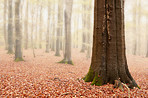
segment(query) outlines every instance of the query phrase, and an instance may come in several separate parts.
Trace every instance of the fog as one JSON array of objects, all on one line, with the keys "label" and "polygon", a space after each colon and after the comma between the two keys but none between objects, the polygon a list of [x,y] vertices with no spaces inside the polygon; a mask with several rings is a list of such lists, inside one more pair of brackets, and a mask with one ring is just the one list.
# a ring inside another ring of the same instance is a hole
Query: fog
[{"label": "fog", "polygon": [[[52,46],[56,49],[57,30],[58,26],[59,24],[61,29],[61,34],[59,38],[59,39],[63,44],[64,42],[64,12],[65,6],[63,0],[61,6],[59,6],[62,12],[61,13],[61,19],[59,23],[58,20],[58,0],[50,0],[49,3],[50,8],[49,9],[51,11],[48,11],[48,4],[48,0],[39,0],[41,1],[33,0],[28,0],[28,4],[25,0],[21,0],[20,13],[21,22],[22,40],[22,45],[24,48],[25,40],[26,24],[28,27],[28,47],[31,48],[31,31],[33,34],[33,40],[34,48],[41,48],[39,45],[40,43],[45,51],[47,39],[47,32],[49,28],[49,44],[56,44]],[[146,56],[147,52],[148,35],[147,31],[148,3],[146,0],[125,0],[125,22],[126,44],[126,49],[128,54],[140,55],[141,56]],[[82,49],[83,45],[92,47],[93,25],[93,9],[94,3],[93,5],[94,0],[87,0],[86,4],[81,0],[74,0],[73,3],[71,26],[72,48],[78,47],[80,51]],[[4,17],[4,12],[4,0],[0,0],[0,15],[1,13],[0,20],[0,43],[1,43],[0,47],[3,48],[5,47],[4,30],[3,26],[4,22],[4,18],[5,17],[6,17],[6,32],[8,29],[8,11],[9,13],[8,6],[8,1],[5,15]],[[15,34],[15,29],[14,31],[15,25],[15,17],[14,13],[15,9],[15,5],[14,0],[12,0],[12,11],[13,24],[12,22],[13,28],[13,34]],[[90,32],[90,38],[86,35]],[[26,15],[28,15],[28,19],[26,21]],[[83,39],[83,33],[86,38],[85,37],[83,42]],[[91,7],[89,9],[84,5]],[[49,21],[47,21],[48,19],[48,15],[50,15],[49,17]],[[89,40],[89,44],[88,45],[87,39]],[[135,50],[136,49],[136,53],[134,53],[134,48]],[[87,24],[91,24],[88,27]],[[28,12],[27,10],[27,6],[28,5]],[[62,47],[64,48],[64,43]],[[135,48],[135,44],[136,44],[136,48]],[[15,35],[14,38],[15,40]]]}]

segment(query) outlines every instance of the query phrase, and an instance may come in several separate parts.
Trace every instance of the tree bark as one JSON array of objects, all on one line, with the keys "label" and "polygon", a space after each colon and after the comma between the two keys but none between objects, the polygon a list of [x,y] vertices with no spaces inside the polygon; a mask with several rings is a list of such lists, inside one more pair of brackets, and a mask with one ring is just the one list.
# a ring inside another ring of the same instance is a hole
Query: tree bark
[{"label": "tree bark", "polygon": [[81,53],[85,52],[86,46],[85,47],[86,41],[86,9],[87,5],[85,3],[87,1],[83,0],[83,4],[84,2],[83,6],[82,7],[83,9],[82,20],[83,18],[82,23],[83,28],[82,35],[82,47],[80,52],[83,52]]},{"label": "tree bark", "polygon": [[66,6],[65,4],[66,8],[64,13],[65,23],[65,50],[64,59],[59,63],[73,64],[72,60],[71,59],[71,18],[72,14],[73,0],[66,0],[65,2]]},{"label": "tree bark", "polygon": [[[147,34],[147,52],[146,57],[148,57],[148,33]],[[148,27],[148,16],[147,17],[147,25],[146,23],[147,26],[146,27]],[[147,28],[146,32],[148,32],[148,29],[148,28]]]},{"label": "tree bark", "polygon": [[62,12],[63,10],[61,8],[63,1],[64,0],[59,0],[58,7],[58,24],[57,31],[56,44],[56,51],[55,56],[60,56],[60,43],[61,45],[60,40],[60,39],[62,31],[62,24],[61,26],[62,20]]},{"label": "tree bark", "polygon": [[47,29],[46,42],[46,53],[49,53],[49,44],[50,46],[49,39],[49,31],[50,19],[50,5],[48,3],[48,19],[47,23],[48,21],[47,25]]},{"label": "tree bark", "polygon": [[138,86],[135,81],[132,77],[128,69],[126,57],[125,48],[124,28],[124,0],[95,0],[94,20],[94,26],[93,45],[93,49],[91,65],[88,73],[85,78],[85,81],[88,82],[92,82],[92,85],[98,85],[98,86],[109,83],[114,83],[114,81],[120,79],[122,82],[131,84],[128,86],[133,87],[138,87]]},{"label": "tree bark", "polygon": [[25,29],[24,33],[25,31],[25,46],[24,44],[26,51],[28,48],[28,1],[25,2],[27,2],[26,5],[27,3],[26,8],[26,13],[25,22],[25,26],[24,31]]},{"label": "tree bark", "polygon": [[16,35],[16,39],[15,43],[16,41],[15,54],[15,61],[23,61],[22,54],[22,34],[20,26],[20,0],[16,0],[15,3],[15,29]]},{"label": "tree bark", "polygon": [[42,11],[43,9],[41,5],[40,12],[40,25],[39,38],[39,47],[41,50],[42,46],[42,32],[43,34],[42,29]]},{"label": "tree bark", "polygon": [[8,54],[13,54],[13,28],[12,23],[13,25],[12,13],[13,9],[12,8],[12,0],[9,0],[8,3]]},{"label": "tree bark", "polygon": [[7,0],[4,0],[4,17],[3,15],[4,21],[4,29],[3,27],[4,31],[4,35],[5,47],[6,51],[8,49],[7,36],[7,28],[6,30],[7,26],[7,22],[5,21],[7,21],[6,16],[7,18]]}]

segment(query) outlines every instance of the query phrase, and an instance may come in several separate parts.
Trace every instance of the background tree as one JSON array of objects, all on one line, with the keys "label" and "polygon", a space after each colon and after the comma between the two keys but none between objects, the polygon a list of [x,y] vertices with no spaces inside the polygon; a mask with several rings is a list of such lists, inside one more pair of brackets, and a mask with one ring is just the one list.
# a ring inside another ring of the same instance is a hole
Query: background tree
[{"label": "background tree", "polygon": [[48,18],[47,25],[47,29],[46,42],[46,53],[49,53],[49,49],[50,45],[49,40],[49,30],[50,26],[49,28],[50,24],[50,9],[51,11],[50,6],[50,1],[48,4]]},{"label": "background tree", "polygon": [[4,22],[4,28],[3,26],[4,30],[4,35],[5,47],[6,51],[8,49],[7,38],[7,0],[4,0],[4,16],[3,14]]},{"label": "background tree", "polygon": [[128,69],[127,60],[126,62],[125,47],[124,28],[124,0],[95,0],[94,22],[94,30],[93,45],[93,49],[91,65],[88,73],[85,78],[85,81],[88,82],[92,82],[92,84],[98,85],[102,85],[108,83],[114,83],[114,81],[119,79],[124,83],[129,83],[129,86],[132,87],[138,87],[138,86],[135,81],[132,77]]},{"label": "background tree", "polygon": [[28,6],[28,1],[26,1],[26,9],[25,13],[26,11],[25,23],[24,22],[25,26],[24,31],[25,35],[24,33],[25,38],[24,42],[26,43],[24,45],[25,49],[28,49],[28,8],[29,4]]},{"label": "background tree", "polygon": [[12,13],[13,15],[12,3],[13,1],[12,0],[8,0],[8,54],[12,54],[13,52],[13,24],[12,26],[13,22],[13,18]]},{"label": "background tree", "polygon": [[63,5],[62,2],[63,4],[63,0],[59,0],[58,3],[58,21],[57,32],[56,45],[56,51],[55,56],[60,56],[60,46],[61,42],[60,44],[61,40],[60,40],[62,33],[61,35],[62,31],[62,26],[61,25],[62,21],[62,17],[63,13],[62,15],[63,11],[63,10],[61,6]]},{"label": "background tree", "polygon": [[16,0],[15,3],[15,31],[16,37],[15,44],[16,42],[15,53],[15,61],[23,61],[22,54],[22,35],[20,23],[20,0]]},{"label": "background tree", "polygon": [[65,47],[64,54],[65,52],[64,57],[64,58],[60,63],[74,64],[73,63],[71,59],[71,18],[72,14],[73,0],[66,0],[65,2],[65,6],[66,6],[64,14],[65,24]]}]

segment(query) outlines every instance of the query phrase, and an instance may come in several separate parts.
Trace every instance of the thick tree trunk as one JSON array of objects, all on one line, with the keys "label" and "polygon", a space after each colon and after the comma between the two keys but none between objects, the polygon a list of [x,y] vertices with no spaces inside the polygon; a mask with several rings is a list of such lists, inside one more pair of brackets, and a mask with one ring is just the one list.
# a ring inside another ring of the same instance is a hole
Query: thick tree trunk
[{"label": "thick tree trunk", "polygon": [[19,11],[20,7],[20,0],[16,0],[15,3],[15,27],[16,37],[16,41],[15,54],[15,61],[23,61],[22,54],[22,34],[20,26],[20,9]]},{"label": "thick tree trunk", "polygon": [[92,60],[89,72],[88,73],[85,78],[85,81],[88,82],[92,82],[92,84],[99,85],[101,85],[109,83],[114,83],[114,81],[120,79],[122,82],[131,84],[130,85],[130,87],[137,87],[137,85],[136,83],[130,74],[129,70],[128,69],[125,52],[125,47],[124,28],[124,0],[95,0],[94,22],[94,28],[93,43],[93,47]]},{"label": "thick tree trunk", "polygon": [[7,28],[6,30],[7,25],[6,20],[7,22],[6,16],[7,18],[7,0],[4,0],[4,18],[3,16],[4,20],[4,29],[3,27],[4,31],[4,35],[5,47],[6,51],[8,49],[7,38]]},{"label": "thick tree trunk", "polygon": [[13,29],[12,22],[13,24],[12,13],[13,9],[12,8],[12,0],[9,0],[8,3],[8,54],[12,54],[13,52]]},{"label": "thick tree trunk", "polygon": [[24,39],[25,43],[25,45],[24,45],[26,50],[27,48],[28,50],[28,1],[25,2],[27,2],[26,5],[27,3],[26,8],[26,13],[25,22],[25,26],[24,31],[25,29],[24,33],[25,31],[25,41]]},{"label": "thick tree trunk", "polygon": [[65,20],[65,50],[64,59],[59,63],[73,64],[72,60],[71,59],[71,18],[72,14],[73,0],[67,0],[65,1],[66,7],[64,14],[65,18],[64,16]]}]

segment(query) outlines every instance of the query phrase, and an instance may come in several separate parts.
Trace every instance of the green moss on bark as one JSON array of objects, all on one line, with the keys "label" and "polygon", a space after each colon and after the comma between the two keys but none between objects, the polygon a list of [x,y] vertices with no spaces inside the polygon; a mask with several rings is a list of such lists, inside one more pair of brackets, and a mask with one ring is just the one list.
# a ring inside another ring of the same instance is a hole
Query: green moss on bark
[{"label": "green moss on bark", "polygon": [[98,76],[98,73],[95,73],[92,68],[90,68],[88,73],[87,74],[83,79],[86,81],[84,82],[92,82],[91,85],[95,85],[100,86],[104,83],[103,82],[102,78]]},{"label": "green moss on bark", "polygon": [[75,64],[71,61],[70,61],[63,60],[57,63],[69,64],[73,65]]},{"label": "green moss on bark", "polygon": [[87,74],[84,79],[85,79],[85,82],[92,82],[94,77],[94,72],[92,68],[90,68],[88,73]]},{"label": "green moss on bark", "polygon": [[7,54],[14,54],[14,52],[12,51],[8,51]]},{"label": "green moss on bark", "polygon": [[24,61],[24,59],[22,58],[17,58],[16,57],[15,62]]},{"label": "green moss on bark", "polygon": [[97,73],[96,73],[94,78],[91,84],[92,85],[94,85],[101,86],[103,82],[101,77],[99,77]]},{"label": "green moss on bark", "polygon": [[55,54],[55,56],[60,57],[62,55],[58,54]]}]

